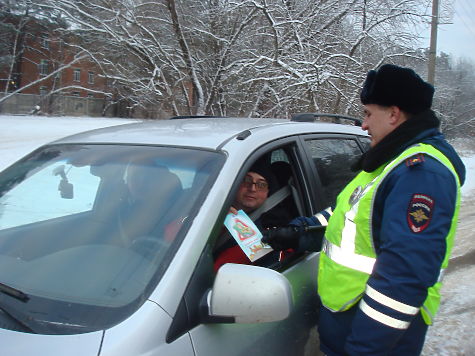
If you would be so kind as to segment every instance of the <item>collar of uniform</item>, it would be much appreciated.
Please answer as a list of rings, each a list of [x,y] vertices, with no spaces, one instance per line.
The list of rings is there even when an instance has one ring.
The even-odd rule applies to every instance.
[[[371,172],[377,169],[378,167],[396,157],[408,147],[424,139],[437,133],[440,122],[432,110],[428,110],[412,117],[406,121],[389,134],[375,146],[362,155],[360,159],[353,168],[357,170],[362,169],[367,172]]]

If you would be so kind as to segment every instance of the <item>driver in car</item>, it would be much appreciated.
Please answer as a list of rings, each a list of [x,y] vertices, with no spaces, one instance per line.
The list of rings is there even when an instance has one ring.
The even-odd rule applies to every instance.
[[[277,179],[274,174],[266,157],[262,157],[249,170],[240,185],[234,201],[229,212],[236,214],[238,210],[242,210],[252,218],[255,224],[260,231],[270,227],[277,227],[285,225],[291,218],[285,208],[277,206],[269,211],[253,217],[252,213],[255,212],[263,205],[270,195],[276,191],[278,187]],[[226,229],[218,239],[213,254],[215,262],[214,269],[216,271],[225,263],[268,265],[279,260],[279,251],[272,252],[252,263]]]

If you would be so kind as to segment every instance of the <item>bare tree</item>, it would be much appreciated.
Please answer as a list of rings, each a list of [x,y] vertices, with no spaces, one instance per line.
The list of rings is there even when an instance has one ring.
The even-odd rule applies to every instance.
[[[436,91],[434,103],[434,108],[442,119],[442,128],[444,133],[449,137],[473,136],[475,132],[475,63],[465,59],[454,60],[449,55],[442,53],[437,59],[437,73]]]
[[[88,53],[101,67],[114,86],[114,100],[126,102],[132,107],[165,114],[205,114],[259,116],[289,116],[291,112],[304,111],[355,112],[358,107],[358,92],[367,71],[386,61],[399,62],[415,56],[412,26],[423,21],[424,9],[419,0],[184,0],[45,0],[40,2],[43,9],[60,13],[71,25],[68,30],[84,40],[76,46]]]
[[[255,81],[261,79],[271,86],[278,97],[274,101],[274,106],[264,113],[297,111],[301,108],[307,111],[352,112],[357,106],[357,94],[367,71],[386,61],[397,61],[404,57],[415,55],[412,45],[414,35],[410,30],[412,24],[423,19],[419,1],[388,1],[358,0],[286,2],[286,6],[280,6],[279,2],[264,1],[255,2],[263,13],[270,27],[269,34],[272,38],[273,50],[268,56],[258,53],[259,65],[272,62],[272,66],[267,66],[267,72],[261,67],[259,71],[261,75],[250,79]]]
[[[38,12],[38,8],[28,1],[21,0],[17,1],[0,0],[0,71],[5,81],[4,89],[4,93],[14,90],[22,85],[21,70],[22,63],[24,60],[24,54],[26,50],[33,50],[27,46],[26,37],[36,37],[38,32],[45,28],[43,26],[45,20]],[[32,21],[38,19],[38,21]]]
[[[4,95],[0,98],[0,102],[5,101],[14,95],[39,84],[49,84],[42,87],[50,89],[49,93],[43,92],[42,106],[45,110],[52,102],[52,95],[59,87],[59,75],[64,69],[85,58],[87,53],[79,53],[65,61],[61,39],[54,38],[55,31],[64,27],[65,23],[54,13],[45,12],[43,8],[35,1],[23,0],[16,1],[0,0],[0,26],[2,30],[0,37],[1,44],[0,48],[1,53],[0,72],[6,83],[3,88]],[[38,77],[24,75],[23,68],[32,65],[38,67],[40,72]]]

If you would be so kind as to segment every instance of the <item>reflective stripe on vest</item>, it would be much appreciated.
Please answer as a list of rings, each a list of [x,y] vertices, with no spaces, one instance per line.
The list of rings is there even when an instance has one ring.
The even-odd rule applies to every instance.
[[[335,262],[346,267],[366,273],[371,275],[373,268],[376,258],[368,257],[363,255],[359,255],[354,253],[354,249],[345,249],[336,245],[332,243],[326,239],[324,239],[322,249],[323,252],[328,256]]]

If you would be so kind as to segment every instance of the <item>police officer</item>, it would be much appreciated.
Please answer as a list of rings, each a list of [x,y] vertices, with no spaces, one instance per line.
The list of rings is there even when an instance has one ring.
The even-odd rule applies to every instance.
[[[371,137],[371,147],[362,157],[359,163],[360,172],[343,190],[338,196],[335,209],[328,209],[312,217],[300,217],[294,220],[289,227],[267,231],[264,240],[277,249],[292,247],[302,250],[321,250],[318,274],[318,291],[322,304],[319,323],[321,350],[328,355],[420,355],[428,325],[432,324],[440,303],[441,276],[447,266],[454,239],[460,202],[460,188],[465,178],[465,168],[457,154],[438,130],[440,123],[431,108],[434,88],[409,68],[387,64],[368,73],[360,95],[364,110],[364,121],[362,127]],[[324,234],[305,233],[310,225],[325,225],[329,221]]]

